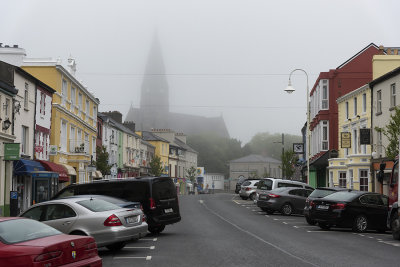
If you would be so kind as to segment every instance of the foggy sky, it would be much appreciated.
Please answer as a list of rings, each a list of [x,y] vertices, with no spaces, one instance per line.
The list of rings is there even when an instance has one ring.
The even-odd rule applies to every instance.
[[[170,93],[170,111],[207,116],[224,116],[231,137],[239,139],[244,144],[258,132],[299,134],[306,120],[306,76],[300,72],[291,79],[297,91],[289,96],[283,90],[287,85],[289,72],[296,68],[304,68],[309,76],[309,86],[311,90],[319,72],[334,69],[372,42],[379,46],[400,46],[398,1],[369,1],[363,0],[325,1],[209,0],[170,0],[84,1],[80,0],[66,1],[35,1],[1,0],[0,42],[10,45],[17,44],[26,50],[28,57],[61,57],[64,67],[70,54],[77,60],[77,76],[100,101],[99,111],[118,110],[125,116],[130,106],[139,107],[141,84],[152,39],[157,33],[161,45]]]

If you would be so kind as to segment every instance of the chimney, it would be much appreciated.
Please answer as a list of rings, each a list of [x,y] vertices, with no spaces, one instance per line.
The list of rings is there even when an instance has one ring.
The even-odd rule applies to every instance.
[[[111,111],[107,112],[101,112],[104,114],[109,117],[110,117],[117,122],[121,124],[122,124],[122,114],[118,111]]]
[[[187,142],[187,136],[183,133],[177,133],[176,132],[175,137],[186,144]]]
[[[132,121],[125,121],[123,124],[123,125],[132,131],[135,132],[135,123]]]
[[[0,60],[9,64],[20,67],[22,65],[26,55],[25,49],[21,48],[20,49],[18,45],[9,46],[11,45],[3,45],[3,43],[0,43]]]
[[[76,70],[76,62],[74,58],[72,58],[71,54],[70,57],[68,59],[68,70],[71,74],[75,76]]]

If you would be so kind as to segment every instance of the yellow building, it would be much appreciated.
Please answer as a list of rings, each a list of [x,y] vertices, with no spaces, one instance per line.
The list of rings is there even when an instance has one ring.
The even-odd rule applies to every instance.
[[[373,191],[373,180],[370,175],[371,145],[369,144],[371,132],[371,90],[367,84],[337,99],[338,107],[338,116],[339,146],[338,157],[329,159],[329,185],[333,186],[366,191]]]
[[[96,160],[97,115],[99,100],[92,95],[77,79],[75,76],[76,67],[75,60],[70,58],[68,61],[68,70],[64,68],[59,60],[25,59],[22,68],[45,83],[56,90],[53,96],[51,126],[50,145],[52,146],[50,153],[50,161],[57,163],[62,164],[67,168],[71,183],[77,182],[78,183],[89,182],[91,176],[87,167],[91,164],[91,157]]]
[[[166,139],[162,138],[151,132],[143,131],[139,132],[135,132],[140,136],[141,136],[143,140],[147,141],[155,147],[155,156],[157,156],[160,158],[162,166],[163,166],[163,175],[169,175],[169,143]]]

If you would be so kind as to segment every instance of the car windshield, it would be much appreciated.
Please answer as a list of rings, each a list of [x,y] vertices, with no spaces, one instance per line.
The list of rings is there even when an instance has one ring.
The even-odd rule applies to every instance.
[[[309,197],[316,198],[322,198],[332,194],[336,192],[337,192],[337,191],[330,189],[315,189],[309,196]]]
[[[340,191],[342,192],[336,192],[325,197],[323,198],[327,200],[340,201],[351,201],[358,196],[359,196],[359,194],[352,192],[344,191]]]
[[[99,212],[111,210],[120,209],[120,207],[116,205],[106,201],[100,199],[96,199],[92,198],[91,199],[79,201],[77,203],[82,206],[94,212]]]
[[[6,243],[10,244],[22,242],[50,236],[62,234],[62,233],[55,229],[47,225],[37,221],[29,219],[13,219],[1,222],[0,223],[0,239]]]

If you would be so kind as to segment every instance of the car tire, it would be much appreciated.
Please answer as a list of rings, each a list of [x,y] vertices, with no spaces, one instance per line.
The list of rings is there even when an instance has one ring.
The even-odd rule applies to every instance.
[[[125,247],[126,243],[127,242],[116,242],[118,243],[114,243],[110,245],[107,245],[106,248],[111,251],[118,251]]]
[[[362,214],[356,217],[353,223],[353,231],[355,232],[362,233],[366,231],[368,227],[368,220],[366,216]]]
[[[311,225],[316,225],[316,221],[315,221],[311,219],[307,216],[305,216],[305,218],[308,224]]]
[[[162,232],[165,229],[165,225],[161,225],[153,226],[149,225],[148,228],[149,232],[153,234],[158,234]]]
[[[285,203],[281,208],[281,213],[286,216],[288,216],[292,214],[293,212],[293,208],[291,204],[289,203]]]
[[[391,227],[391,228],[393,239],[398,240],[400,240],[400,222],[399,217],[396,210],[394,215],[392,216],[390,225]]]
[[[248,198],[249,197],[245,197],[241,196],[241,197],[243,200],[247,200]]]
[[[320,222],[319,224],[318,222],[319,227],[324,230],[329,230],[331,228],[331,224],[330,226],[329,224]]]
[[[74,231],[68,234],[71,235],[76,235],[87,236],[87,234],[81,231]]]
[[[256,193],[253,193],[249,196],[250,200],[254,201],[256,196]]]

